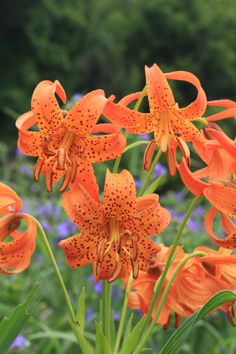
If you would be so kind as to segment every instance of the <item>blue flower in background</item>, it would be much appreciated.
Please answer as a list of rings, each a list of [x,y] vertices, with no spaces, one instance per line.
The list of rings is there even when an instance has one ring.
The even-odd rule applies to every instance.
[[[136,188],[140,188],[141,186],[141,181],[137,178],[134,179],[134,180]]]
[[[20,172],[25,175],[28,176],[32,176],[32,166],[31,166],[27,164],[22,164],[20,167]]]
[[[73,99],[77,101],[81,99],[83,96],[81,93],[77,92],[73,95]]]
[[[150,140],[151,139],[151,135],[149,134],[139,134],[138,137],[142,140]]]
[[[86,322],[90,321],[93,317],[94,312],[92,308],[90,308],[86,311],[85,316],[85,320]]]
[[[161,164],[159,163],[155,166],[154,171],[153,173],[155,177],[158,177],[162,175],[167,175],[167,168]]]
[[[20,335],[18,336],[17,336],[13,342],[10,347],[12,349],[18,349],[22,350],[25,349],[27,340],[26,339],[24,336]]]
[[[93,283],[93,287],[96,293],[102,293],[102,282],[101,280],[96,282],[94,282],[94,279],[92,273],[90,276],[89,274],[88,280]]]
[[[175,200],[178,202],[182,202],[184,198],[183,193],[181,192],[176,192],[175,195]]]
[[[189,219],[187,223],[188,228],[192,231],[195,232],[201,232],[202,230],[202,224],[199,222],[195,220],[191,219]]]
[[[25,156],[18,148],[16,148],[15,153],[17,157],[22,158]]]

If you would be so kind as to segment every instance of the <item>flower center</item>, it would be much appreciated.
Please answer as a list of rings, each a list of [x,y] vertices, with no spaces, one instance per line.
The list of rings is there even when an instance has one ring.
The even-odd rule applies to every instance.
[[[138,238],[134,235],[127,229],[121,231],[120,225],[118,221],[114,220],[109,220],[109,239],[104,239],[98,244],[97,253],[97,257],[96,272],[99,277],[101,270],[101,264],[105,256],[113,249],[115,252],[116,266],[111,278],[107,281],[112,282],[119,276],[122,269],[122,265],[121,258],[124,254],[130,258],[133,273],[133,277],[137,279],[139,269],[138,264]]]
[[[75,137],[75,133],[73,132],[67,131],[63,137],[62,141],[56,150],[53,145],[52,137],[48,135],[44,137],[42,144],[42,149],[44,153],[49,159],[54,157],[55,163],[52,170],[48,171],[46,175],[46,187],[49,192],[53,191],[52,190],[53,170],[65,171],[64,179],[60,188],[60,191],[64,191],[69,183],[73,183],[76,175],[77,169],[77,165],[76,158],[71,160],[69,155],[69,151]],[[34,173],[34,177],[36,182],[38,181],[42,168],[45,162],[39,158],[35,166]]]

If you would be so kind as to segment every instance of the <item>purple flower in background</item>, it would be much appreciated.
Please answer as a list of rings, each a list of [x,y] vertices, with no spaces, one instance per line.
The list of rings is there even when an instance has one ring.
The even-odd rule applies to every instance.
[[[194,232],[198,232],[202,231],[202,227],[201,223],[198,222],[198,221],[191,219],[189,219],[187,223],[188,228],[192,231]]]
[[[17,336],[13,342],[10,347],[11,349],[15,349],[17,348],[21,350],[25,349],[26,345],[26,338],[24,336],[20,335],[18,336]]]
[[[21,158],[25,156],[24,155],[17,147],[15,151],[16,156]]]
[[[68,221],[66,220],[62,220],[64,221],[59,222],[56,227],[57,231],[59,237],[65,237],[69,235],[70,233],[70,226]]]
[[[140,188],[141,186],[141,181],[137,178],[134,179],[136,188]]]
[[[102,282],[101,280],[96,282],[94,282],[93,274],[91,274],[88,278],[89,281],[93,283],[93,287],[96,293],[102,293]]]
[[[151,139],[151,135],[149,134],[139,134],[138,137],[142,140],[150,140]]]
[[[43,221],[41,221],[41,224],[43,228],[46,233],[50,233],[51,231],[51,227],[47,222]]]
[[[83,96],[81,93],[77,92],[73,95],[73,99],[77,101],[81,99]]]
[[[204,209],[202,205],[198,205],[195,209],[194,208],[193,215],[200,216],[202,216],[204,213]]]
[[[85,316],[85,320],[86,322],[90,321],[93,317],[94,312],[92,308],[90,308],[86,311]]]
[[[23,174],[27,176],[31,176],[32,174],[32,168],[30,168],[30,166],[26,164],[24,164],[20,166],[20,172]]]
[[[184,216],[184,214],[179,212],[177,212],[173,209],[168,207],[166,209],[170,212],[171,216],[171,218],[175,219],[176,221],[181,222],[183,220]]]
[[[176,192],[175,195],[175,199],[178,203],[179,202],[183,201],[183,193],[181,192]]]
[[[114,320],[117,321],[120,319],[120,314],[115,312],[113,315]]]
[[[154,171],[154,176],[157,177],[161,176],[162,175],[167,175],[167,168],[159,163],[155,166]]]

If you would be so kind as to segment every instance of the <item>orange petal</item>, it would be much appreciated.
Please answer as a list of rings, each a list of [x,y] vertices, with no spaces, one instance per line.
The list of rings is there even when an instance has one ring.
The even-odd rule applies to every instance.
[[[80,228],[93,227],[93,232],[100,229],[100,227],[103,222],[103,214],[101,205],[96,201],[84,187],[80,185],[77,192],[73,191],[64,193],[62,198],[63,206],[67,214],[72,221],[76,225]]]
[[[182,181],[185,185],[194,195],[201,196],[203,193],[205,188],[208,187],[208,184],[202,181],[195,177],[193,173],[191,173],[191,172],[187,166],[185,159],[182,159],[182,160],[178,168]]]
[[[68,130],[74,132],[78,135],[88,134],[94,127],[99,118],[103,111],[105,105],[107,101],[107,99],[104,94],[104,91],[99,89],[100,90],[95,90],[89,93],[82,97],[68,113],[66,120],[66,125]]]
[[[46,134],[52,134],[56,132],[63,125],[64,121],[63,115],[56,99],[55,92],[64,103],[66,102],[66,94],[59,81],[52,82],[47,80],[44,81],[40,82],[33,92],[32,101],[32,110],[34,114],[36,122],[40,129]]]
[[[111,173],[107,168],[106,177],[104,191],[104,209],[105,215],[109,218],[116,218],[117,220],[121,220],[126,219],[133,216],[135,212],[136,204],[136,198],[135,183],[131,174],[126,170],[124,170],[120,173]]]
[[[98,203],[100,203],[99,198],[99,189],[94,172],[92,165],[86,161],[78,158],[77,161],[77,170],[75,178],[73,182],[74,183],[70,183],[70,187],[71,191],[76,192],[79,190],[81,184],[84,187],[95,200]]]
[[[197,90],[197,98],[190,104],[186,107],[185,108],[181,108],[178,110],[183,118],[192,120],[194,119],[198,119],[205,112],[207,104],[207,101],[205,93],[201,86],[200,82],[196,76],[189,72],[183,71],[176,71],[174,72],[166,73],[165,75],[167,79],[178,80],[185,81],[194,85]]]
[[[221,147],[225,149],[230,154],[236,159],[236,142],[228,137],[223,131],[219,131],[214,129],[208,129],[215,139],[220,143]]]
[[[219,100],[216,100],[208,101],[208,106],[221,106],[227,108],[236,108],[236,102],[232,100],[228,99],[223,99]]]
[[[26,268],[30,265],[31,257],[34,251],[36,243],[36,237],[37,227],[35,222],[30,216],[26,214],[22,214],[22,217],[26,220],[27,224],[27,229],[22,233],[16,230],[12,232],[13,240],[8,242],[0,242],[0,271],[7,274],[23,272]]]
[[[153,129],[152,123],[153,117],[150,113],[143,113],[132,110],[119,104],[115,104],[114,102],[108,101],[104,109],[103,114],[112,122],[132,133],[142,134],[151,132]]]
[[[73,268],[81,267],[87,264],[90,264],[96,261],[97,255],[96,249],[97,245],[103,237],[101,230],[100,229],[100,233],[88,232],[84,232],[75,235],[65,240],[60,241],[59,246],[61,248],[64,250],[67,260],[68,265]]]
[[[224,110],[211,115],[207,117],[205,117],[205,120],[209,122],[212,122],[221,120],[233,117],[236,117],[236,108],[231,108]]]
[[[8,211],[14,212],[18,212],[22,207],[22,202],[18,195],[16,194],[14,190],[5,184],[0,182],[0,214],[4,214],[10,212]]]
[[[213,206],[223,213],[229,216],[236,218],[236,189],[234,188],[223,185],[223,184],[212,183],[204,190],[204,194],[206,198],[210,201]]]
[[[148,239],[142,237],[139,241],[138,254],[138,261],[139,269],[143,271],[146,271],[150,266],[150,261],[154,255],[158,253],[160,250],[160,249],[159,245]]]
[[[214,233],[212,227],[212,223],[213,225],[214,218],[218,211],[216,208],[211,208],[207,213],[205,216],[205,228],[207,233],[210,237],[213,242],[222,247],[231,249],[236,248],[236,227],[234,227],[234,231],[228,235],[227,236],[226,238],[222,239],[218,238]]]
[[[133,219],[128,221],[127,225],[127,229],[130,229],[131,232],[135,234],[141,234],[147,237],[147,236],[151,237],[156,235],[160,233],[166,228],[170,221],[170,213],[165,209],[161,207],[158,201],[159,198],[157,194],[150,194],[137,198],[136,207],[136,214]]]
[[[19,131],[19,135],[17,145],[20,151],[25,154],[31,156],[38,156],[40,153],[42,149],[42,144],[43,138],[41,133],[39,132],[32,131],[28,130],[35,124],[35,119],[32,111],[30,111],[25,113],[18,118],[16,122],[16,127],[17,127]]]
[[[138,99],[139,99],[139,98],[142,93],[142,91],[138,91],[140,92],[137,92],[127,95],[120,100],[119,103],[119,104],[123,106],[127,106],[134,101]]]
[[[106,133],[101,135],[91,135],[79,140],[79,146],[83,151],[83,157],[88,161],[92,163],[100,162],[109,160],[113,159],[122,154],[125,146],[126,141],[124,137],[120,132],[119,128],[113,124],[97,124],[92,131],[92,133]]]
[[[145,65],[146,80],[148,97],[150,109],[150,112],[157,114],[159,110],[164,110],[170,108],[174,108],[175,104],[175,101],[173,96],[172,91],[168,83],[164,74],[158,66],[155,64],[150,68]]]
[[[174,133],[178,136],[178,135],[186,142],[193,142],[198,141],[203,144],[205,144],[205,139],[202,133],[195,127],[193,123],[185,118],[180,111],[181,110],[176,110],[176,112],[173,112],[172,125]]]

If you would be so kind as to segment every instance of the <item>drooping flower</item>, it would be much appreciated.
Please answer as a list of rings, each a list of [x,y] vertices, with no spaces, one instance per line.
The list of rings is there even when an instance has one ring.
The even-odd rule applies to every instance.
[[[160,206],[158,199],[158,195],[154,194],[146,195],[142,197],[136,198],[135,185],[134,179],[129,172],[125,170],[118,174],[113,174],[108,170],[106,176],[104,191],[104,199],[103,203],[99,202],[95,199],[81,186],[78,192],[67,192],[63,194],[63,205],[68,215],[75,224],[81,229],[81,233],[60,242],[60,247],[64,249],[69,266],[74,267],[80,267],[90,263],[94,263],[95,275],[96,279],[107,279],[111,282],[118,278],[123,278],[130,273],[130,269],[132,268],[134,278],[138,277],[138,272],[147,268],[153,255],[159,251],[159,246],[149,239],[149,237],[158,234],[168,225],[170,217],[168,212]]]
[[[221,290],[231,290],[235,289],[236,283],[236,277],[235,268],[231,266],[236,264],[236,256],[230,254],[230,251],[222,249],[215,251],[205,247],[199,247],[194,250],[202,252],[206,256],[196,256],[187,260],[179,271],[170,288],[165,302],[158,319],[157,322],[167,328],[170,322],[173,311],[175,315],[175,324],[178,326],[182,317],[188,317],[198,310],[215,294]],[[157,256],[154,264],[150,266],[146,272],[141,271],[137,279],[133,280],[128,303],[129,307],[141,310],[144,314],[148,312],[154,293],[155,285],[163,271],[171,249],[161,245],[161,249]],[[162,295],[176,267],[183,258],[189,256],[182,249],[177,248],[176,256],[168,272],[164,282],[163,287],[153,310],[152,317],[153,318]],[[221,309],[225,311],[229,320],[233,325],[232,310],[232,302],[222,305],[216,309]],[[125,279],[125,286],[128,280]]]
[[[200,196],[204,196],[212,205],[212,207],[206,215],[205,218],[205,225],[206,231],[212,240],[214,242],[221,246],[229,248],[236,248],[235,226],[229,218],[236,218],[236,187],[235,180],[229,181],[224,183],[216,182],[205,182],[200,179],[190,171],[184,159],[183,159],[178,169],[182,180],[186,187],[194,194]],[[214,234],[212,230],[212,225],[216,212],[220,212],[222,216],[222,222],[223,228],[227,235],[225,239],[219,240]]]
[[[232,174],[236,173],[236,142],[230,139],[217,124],[211,123],[203,129],[203,133],[206,139],[206,143],[203,145],[196,142],[194,144],[195,149],[200,157],[207,165],[207,166],[195,172],[194,176],[199,178],[203,178],[207,177],[209,181],[217,182],[218,181],[228,180]]]
[[[0,260],[0,273],[9,274],[22,272],[24,270],[29,266],[33,252],[34,252],[36,241],[36,234],[37,228],[34,219],[27,214],[20,212],[22,205],[22,201],[14,191],[8,186],[0,182]],[[21,223],[23,218],[27,224],[27,228],[22,232],[17,230]],[[12,237],[9,241],[8,237]]]
[[[135,93],[128,96],[116,104],[110,100],[105,107],[103,114],[113,122],[127,129],[128,132],[139,134],[154,132],[155,142],[151,141],[147,149],[145,156],[144,167],[148,168],[155,149],[155,144],[160,146],[162,152],[167,153],[168,164],[171,176],[175,174],[176,166],[176,148],[179,147],[185,159],[189,159],[190,153],[186,142],[199,141],[204,144],[204,139],[202,135],[191,121],[198,119],[204,113],[207,103],[205,94],[198,79],[193,74],[183,71],[178,71],[164,74],[155,63],[152,67],[145,67],[148,99],[150,108],[150,113],[142,113],[129,109],[126,105],[139,97],[140,93]],[[194,85],[198,92],[196,100],[184,108],[179,108],[174,99],[173,94],[167,80],[180,80],[188,82]]]
[[[220,100],[208,101],[207,104],[209,106],[223,107],[226,108],[226,109],[219,112],[213,114],[205,118],[207,122],[213,122],[229,118],[233,117],[236,118],[236,102],[232,100],[228,99],[222,99]]]
[[[64,90],[58,81],[53,82],[49,81],[41,81],[34,91],[32,98],[32,111],[25,113],[17,119],[16,125],[19,130],[18,148],[27,155],[38,157],[34,171],[34,177],[37,182],[41,173],[45,176],[45,182],[48,192],[52,191],[52,184],[56,182],[63,177],[63,181],[59,191],[64,191],[69,184],[79,184],[89,186],[91,193],[97,194],[96,183],[94,174],[91,163],[99,162],[115,158],[122,153],[125,144],[125,140],[116,126],[111,124],[96,124],[107,102],[103,90],[95,90],[82,97],[69,112],[60,109],[55,94],[65,103],[66,97]],[[36,124],[38,131],[31,130]]]

